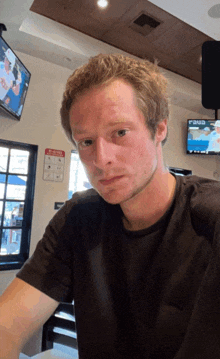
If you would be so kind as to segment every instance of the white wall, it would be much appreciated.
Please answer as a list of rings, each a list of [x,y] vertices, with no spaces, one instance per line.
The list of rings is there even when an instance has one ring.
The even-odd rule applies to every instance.
[[[30,71],[32,75],[29,89],[21,120],[20,122],[8,119],[4,119],[0,118],[0,138],[8,140],[28,143],[38,145],[38,153],[37,170],[33,216],[30,254],[32,254],[38,241],[43,235],[44,229],[48,222],[55,213],[54,206],[55,201],[59,202],[66,201],[68,194],[68,185],[71,145],[66,139],[61,127],[59,112],[63,92],[66,81],[72,71],[42,60],[19,52],[18,55],[26,66]],[[187,118],[208,118],[195,111],[189,110],[189,101],[193,100],[201,102],[201,85],[165,70],[163,70],[164,74],[169,78],[169,91],[172,101],[170,108],[170,116],[169,135],[167,143],[164,148],[166,165],[179,167],[187,169],[192,169],[194,174],[209,178],[213,178],[213,172],[217,169],[216,159],[210,156],[190,156],[185,154],[186,122]],[[60,183],[47,182],[42,180],[44,156],[44,152],[46,148],[50,148],[64,150],[66,154],[65,163],[65,170],[64,181]],[[10,271],[8,272],[0,272],[0,294],[14,277],[17,271]],[[175,97],[175,94],[181,94],[185,101]]]

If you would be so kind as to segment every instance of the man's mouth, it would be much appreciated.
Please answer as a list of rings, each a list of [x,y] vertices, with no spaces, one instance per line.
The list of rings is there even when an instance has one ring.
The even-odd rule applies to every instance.
[[[98,181],[103,185],[106,185],[111,184],[117,181],[123,177],[123,175],[119,176],[115,176],[110,178],[109,176],[109,178],[105,178]]]

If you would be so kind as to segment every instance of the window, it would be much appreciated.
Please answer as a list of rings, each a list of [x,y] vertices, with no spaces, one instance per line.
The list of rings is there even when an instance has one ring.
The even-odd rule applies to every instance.
[[[75,192],[78,191],[82,191],[93,187],[90,184],[88,179],[84,170],[84,168],[81,162],[78,153],[74,149],[71,153],[70,175],[68,198],[70,199]]]
[[[37,155],[37,146],[0,140],[0,270],[17,269],[21,268],[24,263],[27,259],[29,255],[32,216],[34,193],[35,178]]]

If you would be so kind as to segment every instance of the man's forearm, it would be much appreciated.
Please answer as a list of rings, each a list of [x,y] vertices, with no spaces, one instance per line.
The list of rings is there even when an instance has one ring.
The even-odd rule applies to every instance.
[[[0,326],[0,359],[18,359],[21,350],[19,346],[15,341],[11,334],[6,332],[5,328],[1,328]]]

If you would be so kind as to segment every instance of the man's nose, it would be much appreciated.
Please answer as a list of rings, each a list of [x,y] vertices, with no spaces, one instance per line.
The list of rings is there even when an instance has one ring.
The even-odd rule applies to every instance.
[[[106,167],[110,167],[111,165],[114,161],[114,153],[115,147],[114,149],[114,144],[108,141],[107,141],[103,138],[98,138],[96,141],[95,146],[93,164],[94,162],[95,166],[101,169],[105,169]]]

